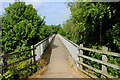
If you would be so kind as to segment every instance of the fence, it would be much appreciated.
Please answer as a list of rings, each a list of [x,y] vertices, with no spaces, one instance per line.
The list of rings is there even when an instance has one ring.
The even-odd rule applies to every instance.
[[[21,71],[26,69],[31,66],[36,64],[41,57],[42,55],[49,45],[54,38],[55,36],[55,34],[54,34],[49,37],[47,37],[47,38],[32,46],[31,45],[31,49],[29,49],[21,51],[11,53],[5,54],[0,56],[2,59],[2,64],[3,62],[2,69],[2,73],[4,74],[8,69],[8,67],[15,65],[23,61],[25,61],[31,58],[32,58],[32,63],[20,69],[15,71],[14,74],[15,74]],[[8,64],[7,62],[8,58],[9,58],[13,55],[15,55],[20,54],[24,52],[29,52],[27,51],[32,51],[31,54],[31,56],[24,58],[12,63]]]
[[[77,68],[86,74],[94,78],[98,78],[97,77],[92,75],[86,71],[85,71],[83,67],[85,66],[86,67],[105,76],[108,78],[117,78],[113,76],[109,74],[108,74],[107,70],[107,66],[114,68],[118,70],[120,70],[120,66],[106,62],[108,61],[107,56],[108,55],[115,56],[116,57],[120,57],[120,53],[110,52],[109,52],[107,47],[103,47],[103,50],[92,49],[84,47],[83,44],[79,44],[81,45],[79,46],[71,41],[65,38],[60,35],[58,35],[60,38],[62,42],[66,48],[69,52],[71,56],[74,60],[77,65],[80,65],[78,66],[77,67]],[[83,51],[87,51],[94,52],[102,54],[102,60],[100,60],[87,56],[83,54]],[[83,59],[86,59],[97,62],[98,63],[102,64],[102,66],[101,70],[100,70],[88,65],[89,64],[85,64],[83,61]]]

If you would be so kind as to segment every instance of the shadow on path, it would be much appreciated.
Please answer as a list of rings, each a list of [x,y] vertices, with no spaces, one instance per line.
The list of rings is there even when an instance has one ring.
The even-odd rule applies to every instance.
[[[39,71],[33,75],[28,78],[27,80],[34,80],[35,79],[36,80],[37,78],[40,79],[40,76],[46,72],[49,62],[50,64],[50,59],[52,51],[52,49],[54,41],[55,38],[54,38],[48,47],[45,51],[41,58],[39,64],[39,68],[38,66],[39,70]],[[58,46],[53,46],[56,48]]]
[[[53,49],[60,47],[54,44],[52,47],[52,49]]]

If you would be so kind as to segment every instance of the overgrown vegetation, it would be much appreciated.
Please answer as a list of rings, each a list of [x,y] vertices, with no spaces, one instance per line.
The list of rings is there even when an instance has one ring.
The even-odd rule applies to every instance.
[[[27,49],[30,49],[31,47],[31,45],[33,45],[48,37],[54,33],[57,32],[59,33],[61,29],[60,25],[46,25],[44,20],[45,18],[46,17],[40,18],[42,17],[37,14],[37,11],[33,6],[32,4],[26,5],[25,2],[22,2],[16,1],[13,4],[9,4],[9,7],[5,8],[5,13],[1,16],[2,18],[2,51],[5,55],[6,54],[13,52],[20,51]],[[8,79],[8,78],[12,80],[14,79],[21,78],[21,75],[24,75],[22,76],[23,78],[26,77],[24,74],[26,75],[27,72],[32,73],[30,72],[35,72],[35,65],[29,67],[29,68],[26,69],[20,72],[18,73],[20,74],[14,74],[13,76],[13,73],[21,68],[22,68],[32,63],[32,59],[29,59],[29,60],[21,62],[20,63],[10,67],[8,69],[3,75],[3,79]],[[17,61],[27,57],[31,56],[31,52],[23,52],[22,54],[11,56],[13,57],[7,58],[6,57],[7,64],[9,64]],[[38,62],[36,65],[37,66],[38,66]]]
[[[43,18],[41,18],[38,14],[37,16],[37,11],[33,6],[32,4],[26,5],[25,6],[25,2],[14,2],[13,4],[9,4],[9,7],[5,8],[5,12],[2,16],[2,37],[3,51],[7,52],[5,53],[11,52],[17,49],[19,51],[20,49],[18,48],[22,48],[22,49],[27,46],[33,45],[54,33],[54,32],[58,32],[59,30],[60,29],[61,29],[60,25],[50,25],[52,26],[45,25],[45,20],[44,22],[45,17]]]
[[[119,54],[120,50],[120,1],[119,3],[111,2],[112,3],[104,2],[94,2],[90,3],[86,2],[71,2],[67,3],[71,11],[71,17],[67,21],[63,23],[63,29],[58,25],[46,25],[44,20],[45,18],[46,17],[42,18],[38,15],[37,16],[37,11],[33,6],[32,4],[26,5],[25,6],[25,2],[21,2],[17,1],[12,4],[9,4],[9,7],[5,8],[5,12],[2,16],[2,51],[6,54],[11,52],[20,51],[25,49],[29,49],[31,45],[33,45],[47,37],[56,32],[62,35],[71,40],[79,45],[80,44],[84,44],[85,47],[90,47],[96,49],[102,49],[102,46],[106,46],[109,47],[109,51],[118,52]],[[5,78],[11,77],[11,79],[15,79],[16,76],[11,75],[15,70],[25,66],[31,63],[31,59],[29,59],[29,60],[22,63],[9,68],[9,70],[4,74]],[[10,60],[6,59],[8,60],[7,64],[8,63],[27,57],[31,55],[31,52],[26,52],[28,53],[23,53],[20,55],[13,56]],[[117,70],[110,67],[108,67],[108,73],[115,76],[120,78],[120,70]],[[108,55],[108,62],[114,64],[119,65],[120,61],[120,58],[114,57]],[[101,69],[101,64],[92,61],[86,60],[84,58],[84,62],[98,69]],[[85,55],[93,57],[101,60],[101,54],[97,53],[88,52],[84,52]],[[30,71],[34,69],[34,65],[32,69],[32,67],[30,67],[26,70],[19,74],[23,74],[27,72],[32,72]],[[97,77],[102,77],[97,73],[93,73],[93,74],[99,76]]]
[[[63,29],[65,33],[66,34],[62,35],[71,40],[79,45],[80,44],[84,44],[85,47],[89,47],[91,48],[98,49],[102,50],[102,46],[106,46],[109,47],[109,51],[118,52],[119,54],[120,50],[120,2],[90,2],[92,3],[86,2],[70,2],[68,3],[67,4],[71,11],[71,15],[70,19],[66,20],[63,24]],[[120,58],[109,56],[108,57],[108,62],[111,63],[118,65],[119,65],[120,61]],[[101,64],[91,61],[83,59],[85,63],[90,65],[98,69],[101,69]],[[120,70],[117,70],[112,68],[108,68],[108,73],[115,76],[120,78]],[[85,55],[90,56],[94,58],[100,59],[101,61],[101,54],[97,53],[88,52],[84,52]],[[100,77],[100,74],[98,74],[94,73],[99,77]]]

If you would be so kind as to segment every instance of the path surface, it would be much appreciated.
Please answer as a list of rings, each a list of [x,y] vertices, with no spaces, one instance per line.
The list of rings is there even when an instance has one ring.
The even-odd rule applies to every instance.
[[[49,66],[48,64],[48,69],[46,73],[40,77],[43,78],[87,78],[85,77],[89,78],[87,76],[82,73],[80,74],[78,71],[77,73],[72,70],[68,61],[68,57],[63,49],[63,45],[62,45],[61,41],[60,41],[58,36],[56,36],[54,42],[52,46],[52,51]]]

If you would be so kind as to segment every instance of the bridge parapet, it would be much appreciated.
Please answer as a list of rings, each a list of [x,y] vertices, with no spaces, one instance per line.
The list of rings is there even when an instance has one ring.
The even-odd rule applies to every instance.
[[[60,39],[64,45],[66,49],[68,52],[69,54],[70,52],[69,56],[70,55],[74,62],[74,65],[75,67],[78,66],[77,60],[78,62],[79,59],[78,57],[79,53],[78,46],[79,48],[79,46],[71,41],[63,37],[59,34],[58,35]]]
[[[35,56],[36,54],[35,60],[39,60],[44,52],[47,48],[55,36],[55,34],[52,35],[41,41],[34,45],[35,49],[36,47],[35,52]],[[31,45],[31,47],[32,47],[32,46]],[[33,55],[33,52],[32,53]]]
[[[84,47],[83,44],[79,44],[81,45],[79,46],[71,41],[65,38],[59,34],[57,35],[61,38],[60,39],[71,56],[73,58],[76,65],[75,65],[77,69],[81,70],[81,71],[90,76],[93,78],[97,78],[98,77],[94,76],[88,72],[84,69],[85,67],[96,72],[101,74],[101,76],[103,76],[105,78],[109,78],[117,80],[119,80],[119,79],[112,75],[108,74],[108,67],[114,68],[115,69],[120,70],[120,66],[115,64],[109,63],[107,57],[108,55],[111,56],[115,57],[120,58],[120,53],[113,52],[109,52],[108,49],[108,47],[103,47],[103,50],[100,50],[88,48]],[[94,58],[84,55],[84,51],[92,52],[102,54],[102,58],[101,60],[97,60],[99,59]],[[84,63],[83,59],[85,59],[96,62],[102,65],[100,70],[89,65],[85,63]]]

